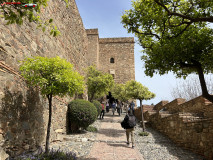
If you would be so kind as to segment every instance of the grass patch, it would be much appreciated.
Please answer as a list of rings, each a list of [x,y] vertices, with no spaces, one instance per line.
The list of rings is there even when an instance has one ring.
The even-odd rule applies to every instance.
[[[148,136],[150,134],[147,132],[141,132],[137,135],[142,136]]]
[[[89,125],[86,129],[87,131],[92,132],[97,132],[98,131],[96,127],[90,126]]]

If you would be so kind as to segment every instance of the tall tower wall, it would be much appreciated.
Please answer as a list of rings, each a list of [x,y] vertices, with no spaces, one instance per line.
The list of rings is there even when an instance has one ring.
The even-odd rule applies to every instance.
[[[86,32],[87,32],[88,42],[89,47],[88,48],[88,52],[86,57],[89,65],[96,65],[98,69],[99,65],[99,38],[98,29],[87,29]]]
[[[100,38],[99,41],[99,69],[105,72],[109,73],[113,75],[116,83],[124,83],[130,80],[135,80],[135,73],[134,54],[134,38],[128,38],[130,37],[126,38]],[[114,64],[113,62],[114,59]]]

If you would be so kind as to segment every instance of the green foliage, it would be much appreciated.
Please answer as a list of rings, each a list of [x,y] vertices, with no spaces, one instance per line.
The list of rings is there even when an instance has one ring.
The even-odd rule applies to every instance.
[[[168,73],[169,71],[173,71],[179,77],[183,76],[185,77],[189,74],[196,71],[195,65],[194,61],[199,62],[204,70],[204,73],[208,73],[212,71],[212,67],[211,63],[213,59],[213,53],[212,55],[213,47],[212,39],[213,37],[213,30],[207,27],[205,23],[197,23],[193,25],[187,26],[189,24],[177,25],[182,22],[182,18],[175,16],[168,15],[168,13],[162,6],[157,3],[158,0],[155,0],[155,2],[148,0],[137,0],[132,3],[133,8],[125,12],[122,18],[122,22],[129,32],[134,33],[139,39],[140,44],[144,47],[143,53],[146,53],[142,57],[142,59],[145,63],[145,74],[152,77],[154,73],[158,73],[161,75]],[[166,3],[166,2],[161,1],[161,3],[164,3],[169,10],[174,10],[174,2],[176,7],[176,12],[181,14],[185,13],[185,14],[194,18],[205,16],[209,17],[207,16],[212,12],[212,8],[209,8],[202,0],[193,2],[200,5],[197,5],[192,6],[191,1],[181,0],[177,1],[173,0]],[[206,2],[211,6],[213,6],[213,3]],[[192,8],[189,10],[190,6]],[[187,21],[186,19],[183,21]]]
[[[49,106],[49,117],[47,131],[46,141],[45,152],[48,153],[49,147],[50,130],[51,126],[52,104],[52,97],[57,95],[59,96],[63,96],[68,94],[70,96],[74,95],[76,93],[81,93],[83,92],[84,84],[83,78],[79,73],[74,71],[73,68],[72,64],[71,64],[65,60],[60,58],[60,57],[51,58],[43,57],[37,57],[33,58],[28,58],[21,62],[23,63],[20,68],[21,73],[22,71],[22,76],[28,81],[30,86],[39,86],[41,91],[41,94],[47,97],[48,98]]]
[[[147,132],[139,132],[139,134],[137,135],[142,136],[148,136],[150,134]]]
[[[21,4],[7,5],[0,5],[0,18],[1,18],[7,21],[7,25],[16,23],[14,24],[22,25],[25,20],[27,20],[30,22],[36,22],[38,28],[40,28],[44,31],[48,28],[53,36],[56,36],[60,34],[60,33],[57,28],[53,23],[52,25],[53,19],[45,20],[47,21],[41,20],[41,19],[39,15],[41,14],[41,8],[43,8],[47,7],[47,1],[49,0],[35,0],[28,2],[30,1],[24,0],[15,0],[12,2],[21,2]],[[25,7],[21,5],[32,3],[37,4],[37,6],[32,8],[33,7]],[[1,0],[0,0],[0,4],[2,4],[7,1]],[[68,0],[64,0],[67,4],[68,4]]]
[[[101,114],[102,106],[100,102],[95,100],[93,101],[92,102],[96,108],[98,113],[99,116]]]
[[[47,95],[51,94],[54,96],[56,95],[63,96],[67,94],[71,96],[72,96],[76,93],[82,93],[84,88],[84,80],[82,76],[77,72],[73,70],[73,65],[68,62],[64,59],[62,59],[59,57],[52,58],[42,57],[36,57],[34,58],[28,58],[24,60],[22,66],[21,64],[20,71],[22,72],[22,76],[28,81],[30,85],[39,86],[41,90],[42,95]]]
[[[68,106],[68,118],[70,122],[71,128],[69,129],[73,132],[76,132],[81,128],[85,129],[97,119],[98,113],[96,107],[90,102],[85,100],[79,99],[78,99],[70,102]]]
[[[213,30],[205,27],[201,28],[199,27],[191,26],[188,30],[176,38],[170,39],[166,39],[158,42],[152,43],[152,49],[145,49],[146,56],[145,54],[142,58],[145,62],[145,66],[146,70],[145,73],[150,76],[153,76],[153,73],[158,73],[161,75],[167,73],[171,71],[179,77],[183,76],[185,77],[189,74],[197,72],[195,61],[201,64],[204,73],[208,73],[212,71],[213,67],[212,68],[213,53],[212,55],[213,47]]]
[[[139,82],[132,80],[130,82],[129,80],[126,84],[126,88],[128,97],[131,97],[132,99],[147,100],[151,99],[155,97],[155,94],[149,91],[147,87],[144,86]]]
[[[166,37],[175,37],[182,33],[186,29],[192,24],[201,25],[205,24],[205,22],[213,22],[213,17],[211,16],[213,13],[213,4],[211,1],[201,0],[195,0],[191,1],[187,0],[172,0],[168,1],[156,0],[132,0],[132,9],[125,11],[122,17],[122,22],[129,32],[136,33],[139,38],[141,42],[146,46],[150,46],[150,41],[155,37],[156,39]],[[179,31],[175,34],[170,34],[173,29]]]
[[[87,131],[92,132],[97,132],[98,131],[96,127],[90,126],[89,125],[86,129]]]
[[[77,159],[75,154],[71,152],[66,152],[66,153],[60,150],[60,149],[58,150],[52,150],[48,153],[43,152],[39,154],[35,155],[22,155],[16,158],[16,160],[57,160],[55,159],[60,160],[75,160]]]
[[[102,73],[102,72],[97,70],[95,66],[91,66],[87,68],[87,70],[86,83],[88,88],[88,92],[89,100],[91,101],[95,98],[99,98],[103,96],[109,92],[114,83],[113,76],[107,73]]]
[[[125,84],[115,84],[112,89],[111,91],[112,95],[114,98],[119,100],[123,102],[127,102],[130,98],[128,97],[126,88]]]
[[[152,1],[148,0],[135,0],[132,4],[132,8],[124,13],[122,17],[122,22],[129,32],[134,33],[136,37],[138,37],[140,45],[144,47],[142,59],[145,63],[145,74],[152,77],[155,73],[159,73],[161,75],[166,74],[171,71],[179,77],[186,78],[189,74],[194,73],[199,74],[199,77],[202,90],[202,96],[203,96],[210,101],[213,102],[213,96],[208,93],[204,77],[204,74],[212,73],[213,69],[211,63],[213,59],[213,31],[206,22],[213,22],[213,18],[211,15],[213,12],[213,4],[211,1],[199,0],[190,1],[186,0],[176,0],[166,1],[156,0]]]

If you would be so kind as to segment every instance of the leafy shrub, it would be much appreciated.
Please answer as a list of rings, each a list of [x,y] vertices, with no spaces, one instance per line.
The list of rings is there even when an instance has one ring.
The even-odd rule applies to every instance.
[[[60,150],[52,150],[48,152],[50,153],[41,152],[40,154],[34,155],[30,154],[26,155],[22,155],[14,159],[17,160],[75,160],[77,159],[75,154],[71,152],[67,152],[65,153],[59,149]]]
[[[97,132],[97,128],[92,126],[88,126],[86,129],[87,131],[92,132]]]
[[[74,100],[69,103],[68,108],[68,116],[70,127],[71,132],[76,132],[81,128],[85,129],[96,120],[98,115],[97,110],[93,103],[90,102],[82,99],[77,99],[79,100]]]
[[[101,113],[102,107],[100,102],[95,100],[91,102],[95,105],[95,106],[97,110],[99,116]]]
[[[139,136],[148,136],[150,134],[147,132],[141,132],[140,131]]]

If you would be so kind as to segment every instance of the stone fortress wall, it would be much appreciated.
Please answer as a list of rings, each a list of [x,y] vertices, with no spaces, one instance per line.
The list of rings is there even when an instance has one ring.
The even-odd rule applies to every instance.
[[[25,82],[19,72],[19,61],[24,59],[26,57],[41,56],[52,57],[59,56],[66,59],[73,64],[76,69],[82,74],[83,68],[88,66],[85,56],[87,54],[88,42],[87,35],[82,22],[81,18],[74,0],[69,1],[72,5],[66,8],[66,2],[53,0],[48,2],[48,7],[42,10],[41,16],[45,19],[54,18],[54,22],[57,26],[62,35],[55,38],[50,35],[49,32],[43,32],[37,28],[36,24],[24,22],[23,26],[13,25],[4,25],[5,23],[1,18],[0,26],[0,152],[3,157],[5,151],[11,155],[16,155],[26,150],[35,151],[38,146],[44,144],[48,117],[48,101],[40,95],[38,89],[34,89],[28,88]],[[65,129],[66,123],[66,117],[67,103],[71,100],[67,98],[62,99],[58,98],[53,98],[53,113],[51,133],[51,141],[57,139],[57,129]]]
[[[87,57],[90,62],[91,65],[94,64],[96,65],[98,69],[110,74],[113,75],[114,79],[116,83],[124,83],[130,80],[135,80],[135,73],[134,52],[134,39],[133,37],[111,38],[99,38],[98,31],[98,29],[88,29],[86,30],[89,42],[88,52],[88,56]],[[114,61],[113,63],[109,60],[113,59]]]
[[[179,145],[191,150],[199,154],[204,155],[207,159],[212,160],[213,158],[213,104],[201,96],[196,98],[189,101],[185,102],[185,99],[176,99],[169,103],[168,101],[162,101],[154,106],[144,107],[149,109],[145,110],[144,116],[146,121],[151,124],[151,126],[155,128],[161,132],[166,135],[173,141]],[[137,118],[141,120],[141,111],[139,107],[136,111]]]
[[[41,56],[52,57],[58,56],[66,59],[73,64],[75,69],[83,75],[84,75],[84,68],[94,63],[100,70],[103,62],[99,60],[99,47],[100,47],[97,29],[85,30],[83,23],[76,5],[75,0],[70,0],[70,4],[68,8],[66,7],[66,3],[63,1],[50,0],[47,7],[41,11],[42,18],[45,19],[53,18],[56,25],[61,32],[61,36],[53,37],[47,32],[43,32],[39,30],[34,22],[32,23],[24,22],[24,24],[20,26],[14,24],[6,26],[4,21],[0,18],[0,159],[5,159],[7,155],[5,151],[12,156],[18,155],[24,151],[34,151],[45,142],[45,138],[48,116],[48,103],[46,99],[39,94],[39,89],[27,87],[25,80],[21,76],[19,72],[20,60],[22,60],[26,57]],[[66,121],[67,103],[72,100],[66,96],[65,98],[53,97],[53,110],[50,142],[60,140],[59,132],[66,133]],[[132,43],[128,43],[130,47],[122,41],[126,48],[125,54],[130,53],[130,62],[133,68],[129,69],[129,72],[134,73],[134,44],[132,39]],[[123,51],[118,46],[117,50],[118,52]],[[118,62],[113,65],[123,65]],[[135,75],[130,75],[133,80]],[[126,59],[129,58],[127,54]],[[104,54],[108,54],[106,51]],[[122,47],[119,43],[118,45]]]

